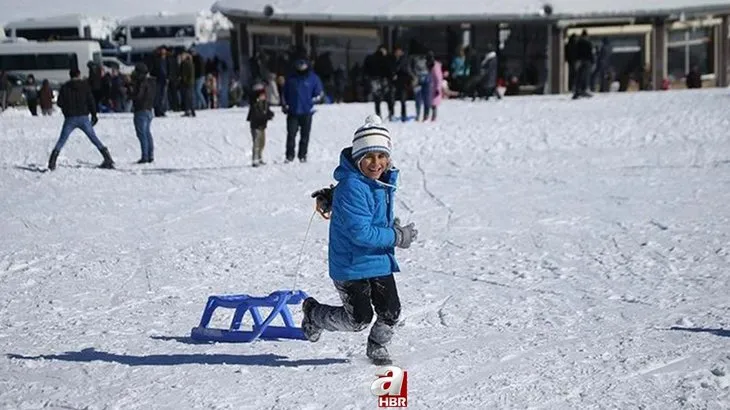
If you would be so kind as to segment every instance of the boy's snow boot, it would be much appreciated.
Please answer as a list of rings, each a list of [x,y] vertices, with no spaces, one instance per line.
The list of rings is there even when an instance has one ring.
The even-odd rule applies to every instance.
[[[58,154],[59,156],[59,151],[55,150],[53,150],[49,159],[48,166],[49,170],[54,170],[56,169],[56,165]]]
[[[311,321],[311,315],[313,308],[320,304],[314,298],[310,297],[304,300],[302,307],[303,312],[302,329],[306,338],[311,342],[315,342],[318,341],[322,333],[322,329],[314,325]]]
[[[100,150],[100,151],[103,156],[103,161],[101,165],[100,163],[100,168],[110,169],[114,168],[114,162],[108,150],[109,149],[105,147]]]
[[[379,365],[387,365],[392,363],[389,352],[386,347],[375,342],[372,339],[368,338],[368,343],[366,352],[367,356],[374,364]]]

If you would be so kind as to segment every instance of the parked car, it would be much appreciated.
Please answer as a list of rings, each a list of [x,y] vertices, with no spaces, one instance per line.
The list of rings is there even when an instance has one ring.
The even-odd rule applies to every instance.
[[[116,57],[106,56],[102,56],[102,63],[106,70],[117,69],[120,74],[127,75],[131,75],[134,70],[134,66],[128,65],[124,63]]]
[[[26,76],[22,74],[18,73],[8,73],[7,77],[11,85],[11,88],[7,98],[7,102],[8,106],[14,106],[23,105],[25,102],[25,97],[23,92],[23,88],[26,80]]]

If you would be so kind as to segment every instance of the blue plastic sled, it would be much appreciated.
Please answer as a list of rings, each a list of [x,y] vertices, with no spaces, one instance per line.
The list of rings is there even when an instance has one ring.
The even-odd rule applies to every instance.
[[[200,341],[235,342],[241,342],[248,343],[260,338],[266,340],[289,339],[306,340],[302,329],[294,324],[291,313],[287,305],[299,305],[309,296],[303,291],[277,290],[266,297],[254,297],[247,294],[210,296],[203,313],[199,326],[191,329],[191,338]],[[236,309],[229,329],[208,328],[208,326],[215,310],[219,307],[223,308]],[[242,320],[248,310],[254,322],[252,330],[240,330]],[[264,320],[258,310],[259,307],[272,307],[271,313]],[[277,315],[281,315],[285,326],[269,326]]]

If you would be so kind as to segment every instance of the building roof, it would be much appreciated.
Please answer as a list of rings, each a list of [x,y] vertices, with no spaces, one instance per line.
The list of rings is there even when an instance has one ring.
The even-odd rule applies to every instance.
[[[364,22],[391,21],[455,21],[540,19],[545,17],[544,7],[548,2],[552,7],[552,18],[601,18],[667,15],[724,12],[730,13],[730,0],[460,0],[456,1],[438,0],[376,0],[356,1],[334,0],[218,0],[213,6],[213,11],[218,11],[230,17],[253,18],[265,18],[264,12],[265,6],[271,6],[274,12],[271,18],[277,20]]]

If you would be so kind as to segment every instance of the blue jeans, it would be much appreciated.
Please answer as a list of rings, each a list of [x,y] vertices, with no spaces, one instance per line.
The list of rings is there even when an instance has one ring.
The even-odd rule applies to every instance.
[[[205,79],[206,78],[202,76],[195,79],[194,92],[194,99],[195,109],[202,109],[206,108],[206,102],[205,97],[202,91],[202,89]]]
[[[416,107],[416,120],[419,120],[422,105],[424,108],[424,114],[423,119],[425,120],[428,118],[430,111],[432,99],[431,90],[431,77],[429,74],[425,79],[421,79],[421,81],[418,85],[414,91],[414,96]]]
[[[154,144],[150,128],[153,117],[153,113],[149,110],[145,111],[136,111],[133,118],[136,135],[140,142],[141,150],[141,159],[146,160],[150,160],[154,159]]]
[[[168,106],[167,85],[165,81],[158,81],[156,85],[156,92],[154,106],[155,113],[159,115],[164,115],[167,110]]]
[[[97,149],[101,151],[104,147],[103,145],[96,135],[88,116],[74,116],[72,117],[66,117],[63,124],[60,136],[55,146],[54,150],[60,152],[67,141],[71,133],[76,129],[81,129]]]

